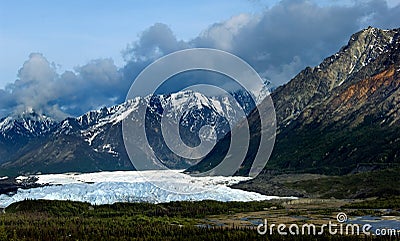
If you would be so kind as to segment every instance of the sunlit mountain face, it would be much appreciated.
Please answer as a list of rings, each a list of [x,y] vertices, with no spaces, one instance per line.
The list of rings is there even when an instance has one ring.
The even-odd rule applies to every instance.
[[[276,112],[278,127],[277,137],[273,153],[267,165],[266,169],[300,173],[308,172],[333,175],[355,173],[363,171],[398,167],[400,162],[400,140],[398,135],[400,126],[399,92],[400,80],[400,40],[399,29],[385,30],[370,27],[352,35],[347,45],[343,46],[339,51],[314,67],[307,67],[286,84],[273,91],[272,96]],[[212,152],[191,170],[203,170],[210,166],[215,166],[216,156],[228,148],[223,138]],[[251,164],[251,152],[241,168],[244,175]],[[253,150],[253,156],[259,150]]]

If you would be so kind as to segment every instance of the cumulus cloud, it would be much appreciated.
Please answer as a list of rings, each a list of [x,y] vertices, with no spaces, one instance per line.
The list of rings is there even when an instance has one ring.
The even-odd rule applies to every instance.
[[[102,106],[108,106],[123,101],[122,97],[126,92],[129,85],[123,77],[123,75],[119,68],[115,65],[112,59],[96,59],[98,60],[93,60],[86,65],[75,68],[75,72],[67,71],[59,76],[59,85],[57,86],[55,91],[62,97],[57,101],[64,112],[68,113],[79,114],[89,110],[98,108]]]
[[[125,59],[130,61],[139,62],[145,62],[149,61],[154,60],[164,55],[175,51],[181,49],[185,48],[189,45],[183,41],[178,41],[170,28],[166,24],[160,23],[156,23],[143,32],[140,36],[139,40],[129,45],[125,51],[124,50]]]
[[[54,89],[57,74],[55,70],[54,64],[49,63],[40,53],[32,53],[22,67],[18,72],[18,78],[14,83],[7,86],[6,89],[6,95],[14,99],[10,102],[14,104],[15,111],[20,112],[30,108],[39,109],[43,109],[52,108],[49,105],[48,100],[55,98],[57,93],[54,93],[53,89]]]
[[[5,114],[12,112],[19,113],[31,109],[58,119],[62,119],[69,115],[76,115],[101,106],[114,104],[116,100],[120,101],[121,91],[125,91],[127,87],[118,68],[116,67],[111,59],[102,59],[94,60],[84,66],[78,67],[74,71],[67,71],[62,74],[58,74],[55,64],[51,63],[40,53],[33,53],[18,72],[18,78],[14,83],[7,86],[5,90],[0,90],[0,111]]]
[[[256,17],[246,14],[239,14],[241,15],[234,16],[228,20],[224,22],[220,23],[216,23],[201,33],[199,37],[191,43],[197,47],[211,47],[228,51],[233,51],[236,36],[240,33],[243,27],[249,28],[253,22],[257,21]]]
[[[321,60],[337,51],[349,38],[351,34],[370,25],[382,28],[395,28],[400,26],[400,5],[388,6],[385,0],[356,0],[349,4],[337,4],[321,5],[305,0],[283,0],[257,15],[240,14],[220,23],[215,23],[190,41],[178,40],[171,29],[165,24],[157,23],[140,33],[138,40],[132,43],[122,52],[126,62],[125,66],[117,67],[111,59],[98,59],[63,73],[58,73],[56,65],[50,62],[40,53],[31,54],[18,73],[18,79],[0,92],[0,116],[28,108],[34,109],[60,119],[68,115],[79,115],[89,110],[122,102],[133,80],[144,67],[159,57],[177,50],[193,47],[209,47],[229,51],[241,57],[255,68],[264,78],[268,79],[276,86],[284,84],[305,67],[317,65]]]

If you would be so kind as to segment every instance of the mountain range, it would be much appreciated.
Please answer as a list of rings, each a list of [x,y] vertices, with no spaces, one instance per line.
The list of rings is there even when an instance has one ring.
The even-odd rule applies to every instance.
[[[95,111],[91,111],[75,118],[70,117],[58,123],[52,119],[31,109],[16,115],[11,115],[0,120],[0,173],[9,174],[57,173],[64,172],[91,172],[109,170],[134,170],[124,146],[122,131],[122,121],[129,116],[136,120],[141,120],[139,109],[146,108],[148,102],[150,106],[146,121],[136,121],[134,129],[143,128],[143,124],[147,124],[147,140],[135,139],[133,144],[138,158],[143,158],[151,160],[156,158],[162,160],[163,164],[170,168],[179,169],[184,169],[194,164],[169,150],[159,130],[160,126],[160,120],[164,110],[168,120],[172,121],[178,118],[180,135],[185,143],[190,146],[197,146],[202,140],[216,141],[224,137],[230,130],[229,124],[236,115],[237,103],[226,96],[208,97],[198,92],[188,90],[166,95],[139,97],[109,108],[105,107]],[[252,103],[247,99],[251,96],[239,92],[234,95],[242,103]],[[210,125],[215,132],[215,136],[210,133],[198,131],[206,124]],[[151,155],[146,147],[146,141],[158,156]],[[251,111],[254,107],[247,105],[247,112]],[[222,113],[229,113],[225,117]]]
[[[384,30],[370,27],[351,36],[349,42],[336,53],[323,60],[318,66],[306,68],[286,84],[275,89],[271,94],[275,107],[277,122],[276,144],[270,159],[259,179],[271,172],[298,173],[309,173],[333,175],[342,175],[391,168],[398,168],[400,163],[400,49],[400,29]],[[143,108],[143,98],[138,98],[116,106],[89,112],[77,118],[70,118],[57,122],[46,116],[29,110],[21,114],[9,116],[0,120],[0,174],[41,173],[76,171],[87,172],[106,170],[130,170],[134,169],[126,153],[122,138],[121,121],[129,114],[134,114],[137,108]],[[161,102],[168,105],[170,109],[179,113],[186,110],[192,110],[180,122],[182,139],[189,145],[196,146],[200,140],[198,132],[203,124],[213,122],[217,143],[211,152],[204,158],[191,162],[172,154],[157,131],[156,124],[150,122],[149,144],[166,166],[181,169],[190,167],[189,172],[205,171],[218,164],[229,147],[230,131],[229,120],[221,115],[221,111],[233,110],[234,103],[226,99],[208,97],[196,92],[187,91],[168,95],[143,97],[151,99],[152,107],[150,113],[155,121],[163,114],[159,107]],[[237,174],[247,175],[255,155],[258,150],[250,145],[246,158]],[[257,113],[249,107],[246,111],[250,128],[257,128]],[[249,97],[240,93],[235,99],[247,103]],[[145,140],[138,140],[136,144],[140,150]],[[259,138],[259,133],[255,132],[250,142]],[[144,152],[139,156],[153,158],[149,153]]]
[[[352,35],[347,45],[315,67],[307,67],[286,84],[277,88],[271,95],[275,106],[278,129],[274,150],[265,171],[283,171],[287,173],[313,173],[335,175],[340,175],[390,167],[398,167],[400,163],[400,50],[400,40],[399,29],[385,30],[370,27]],[[196,166],[191,167],[190,171],[204,171],[218,164],[220,156],[227,149],[226,140],[222,139],[215,147],[213,151]],[[247,174],[252,158],[257,150],[250,150],[238,174]],[[256,125],[251,121],[257,119],[249,116],[250,126]]]

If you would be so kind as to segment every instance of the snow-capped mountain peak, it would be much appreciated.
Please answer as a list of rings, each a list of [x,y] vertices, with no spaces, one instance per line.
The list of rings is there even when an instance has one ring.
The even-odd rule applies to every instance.
[[[185,90],[177,93],[139,97],[111,107],[104,107],[98,110],[90,111],[78,117],[70,117],[58,123],[45,115],[40,114],[32,110],[28,110],[21,114],[7,117],[0,121],[0,135],[6,136],[3,148],[0,148],[0,154],[3,153],[0,163],[4,163],[0,168],[10,168],[32,173],[41,172],[45,169],[53,172],[64,171],[82,171],[81,166],[86,171],[115,170],[132,170],[132,164],[126,152],[122,134],[122,122],[129,116],[133,121],[134,146],[139,154],[138,158],[146,158],[154,160],[154,155],[149,152],[158,153],[157,158],[162,160],[167,167],[183,169],[191,165],[190,161],[175,155],[168,147],[160,130],[160,119],[166,120],[170,124],[178,127],[180,133],[175,133],[187,146],[197,147],[202,140],[213,141],[221,139],[230,131],[231,125],[235,123],[242,114],[240,104],[246,108],[245,113],[249,113],[252,107],[249,94],[237,93],[233,96],[207,96],[201,93],[189,90]],[[146,127],[146,137],[141,137],[134,134]],[[6,162],[15,159],[15,153],[23,147],[25,153],[18,153],[18,161]],[[5,146],[14,146],[15,151]],[[34,142],[30,137],[38,137]],[[52,170],[52,164],[58,168]],[[142,113],[146,114],[145,120]],[[204,126],[212,128],[202,128]],[[149,144],[152,150],[148,148]]]
[[[21,113],[16,113],[0,120],[0,132],[3,137],[7,137],[12,138],[12,135],[19,135],[29,137],[34,137],[39,136],[46,133],[50,131],[51,128],[55,126],[57,122],[53,119],[43,114],[40,114],[31,108]]]

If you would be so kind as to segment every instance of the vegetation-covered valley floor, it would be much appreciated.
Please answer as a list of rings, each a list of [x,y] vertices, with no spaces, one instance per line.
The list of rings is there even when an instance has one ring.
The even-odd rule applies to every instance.
[[[254,220],[268,218],[268,222],[298,223],[300,224],[310,220],[317,225],[324,221],[330,220],[334,221],[338,212],[346,212],[349,216],[366,215],[385,216],[389,215],[393,218],[399,220],[400,214],[400,197],[392,197],[379,199],[351,200],[319,199],[278,200],[255,202],[229,202],[225,203],[214,201],[186,202],[175,202],[158,204],[140,203],[121,203],[97,206],[86,203],[67,201],[28,200],[13,204],[6,208],[0,215],[0,240],[399,240],[399,236],[354,236],[332,235],[327,234],[314,236],[306,235],[291,235],[283,236],[276,233],[269,235],[261,235],[257,233]]]

